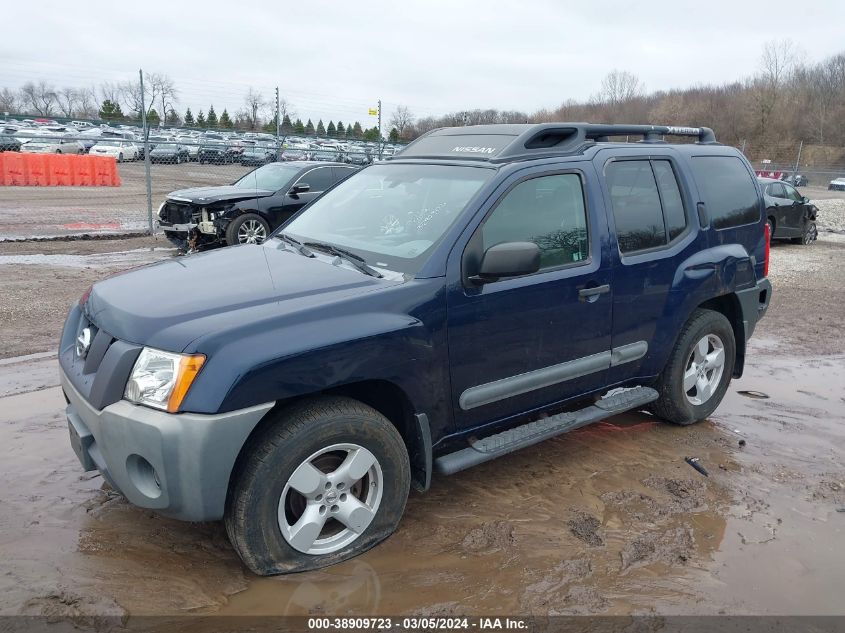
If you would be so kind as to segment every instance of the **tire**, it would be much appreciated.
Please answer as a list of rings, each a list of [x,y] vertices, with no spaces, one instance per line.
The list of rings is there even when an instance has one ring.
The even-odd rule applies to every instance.
[[[181,156],[179,155],[177,155],[175,160],[175,164],[179,165],[180,163],[181,165]]]
[[[771,217],[767,217],[766,223],[767,223],[769,230],[770,241],[774,240],[775,238],[775,225],[774,221]]]
[[[717,407],[723,398],[732,377],[736,355],[736,344],[732,326],[723,314],[711,310],[697,309],[683,327],[667,363],[655,386],[660,398],[648,407],[652,413],[669,422],[681,425],[688,425],[707,418]],[[703,389],[704,382],[694,381],[693,386],[686,390],[685,379],[701,375],[696,367],[700,367],[707,386]],[[703,349],[695,350],[702,340],[707,342],[707,353],[702,353]],[[717,351],[721,345],[721,367],[718,366]],[[705,363],[700,362],[703,356],[709,360]]]
[[[260,244],[266,239],[270,232],[269,224],[260,215],[253,213],[244,213],[231,222],[226,229],[226,241],[228,245],[247,244]]]
[[[124,161],[124,157],[123,153],[119,153],[119,155],[117,161],[117,162],[121,163]]]
[[[792,238],[791,241],[794,244],[805,245],[809,245],[817,239],[817,227],[815,222],[809,221],[804,224],[802,236],[797,238]]]
[[[302,401],[279,413],[264,431],[248,441],[234,470],[227,498],[224,522],[231,543],[249,569],[260,576],[319,569],[354,557],[370,549],[394,532],[402,516],[410,487],[410,469],[407,451],[399,432],[383,415],[368,406],[347,397],[329,397]],[[355,484],[351,483],[358,474],[343,478],[343,465],[354,461],[367,470]],[[307,512],[313,520],[311,532],[296,529]],[[316,474],[320,478],[292,477],[296,472]],[[306,496],[296,490],[306,484]],[[358,514],[352,515],[349,509],[357,506]],[[341,521],[351,521],[354,530]]]

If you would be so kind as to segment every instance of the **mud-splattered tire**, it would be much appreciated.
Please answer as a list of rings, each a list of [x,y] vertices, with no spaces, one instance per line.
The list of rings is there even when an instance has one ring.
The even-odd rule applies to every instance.
[[[249,569],[262,576],[318,569],[349,559],[370,549],[394,532],[403,513],[410,486],[409,458],[402,437],[388,419],[367,405],[347,397],[328,397],[300,402],[279,412],[244,448],[233,473],[227,500],[224,521],[231,543]],[[328,517],[311,540],[296,540],[294,527],[310,522],[311,510],[316,517]],[[364,466],[368,468],[357,484],[352,484],[337,473],[358,475]],[[362,508],[369,512],[361,519]],[[362,455],[364,461],[351,459]]]
[[[648,408],[657,416],[669,422],[681,425],[688,425],[704,419],[713,413],[723,398],[731,379],[735,363],[736,345],[733,329],[726,316],[712,310],[698,309],[691,316],[682,329],[667,363],[655,387],[660,397]],[[712,379],[712,387],[706,398],[697,397],[698,384],[707,385],[708,374]],[[691,385],[684,380],[693,377],[699,367],[698,377],[702,382]],[[717,367],[718,349],[721,349],[721,365]],[[709,372],[706,358],[714,358]],[[720,369],[718,377],[714,373]]]

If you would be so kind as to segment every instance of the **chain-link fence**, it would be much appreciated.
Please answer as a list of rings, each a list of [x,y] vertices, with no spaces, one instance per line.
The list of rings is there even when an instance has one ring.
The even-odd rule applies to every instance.
[[[786,180],[802,187],[810,187],[814,189],[829,189],[832,180],[845,177],[845,147],[806,143],[802,141],[788,142],[756,142],[744,141],[738,146],[748,158],[758,175]]]
[[[23,157],[38,155],[89,156],[114,160],[116,169],[115,183],[109,186],[86,186],[74,180],[73,175],[58,183],[55,174],[48,173],[37,182],[27,182],[26,166],[18,170],[17,179],[8,176],[0,191],[0,240],[14,240],[61,237],[84,234],[96,235],[150,233],[156,230],[158,208],[169,192],[181,189],[230,185],[250,171],[268,163],[283,161],[330,161],[356,166],[364,166],[399,151],[399,144],[301,135],[274,135],[262,133],[203,131],[176,128],[154,129],[146,136],[141,128],[93,127],[86,130],[72,129],[68,126],[14,127],[7,124],[0,135],[0,150],[20,153]]]

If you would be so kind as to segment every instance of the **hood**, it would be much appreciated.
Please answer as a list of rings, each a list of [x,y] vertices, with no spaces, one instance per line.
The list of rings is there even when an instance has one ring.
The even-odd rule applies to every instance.
[[[118,339],[171,351],[181,351],[198,338],[243,327],[249,324],[259,327],[261,322],[271,320],[317,318],[303,313],[322,314],[333,305],[371,291],[378,291],[403,282],[368,277],[355,270],[337,266],[318,258],[308,258],[288,250],[279,242],[273,240],[262,246],[247,245],[225,248],[201,254],[175,258],[117,274],[94,285],[84,308],[87,315],[96,325]]]
[[[248,189],[231,186],[221,186],[217,187],[201,187],[185,189],[172,192],[168,195],[168,199],[179,201],[188,201],[198,204],[207,204],[216,202],[265,197],[272,195],[274,192],[268,190],[258,189]]]

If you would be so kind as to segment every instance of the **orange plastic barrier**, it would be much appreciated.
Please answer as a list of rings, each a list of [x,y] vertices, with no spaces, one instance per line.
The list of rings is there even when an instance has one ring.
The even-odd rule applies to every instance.
[[[26,180],[26,184],[32,186],[47,186],[51,184],[50,172],[48,159],[48,155],[40,154],[23,154],[24,160]]]
[[[121,186],[121,180],[118,173],[115,158],[84,155],[36,154],[12,152],[0,152],[0,185],[13,186]]]
[[[17,186],[26,185],[26,170],[23,155],[15,152],[3,152],[3,159],[2,170],[3,184],[9,186]]]
[[[61,186],[70,186],[74,185],[74,172],[72,164],[72,160],[77,157],[71,155],[51,155],[49,162],[49,166],[51,171],[51,184]]]

